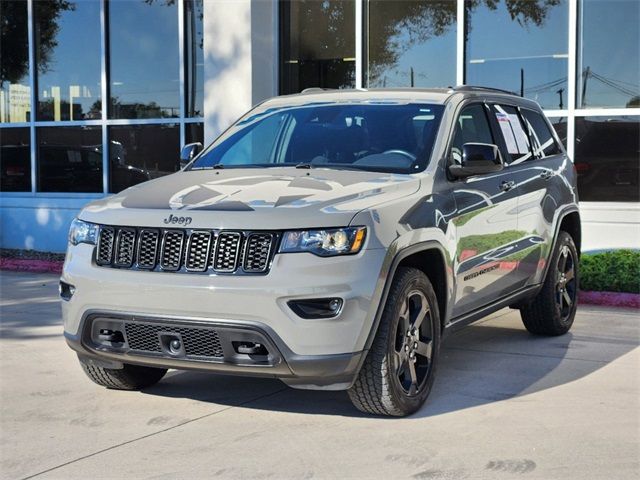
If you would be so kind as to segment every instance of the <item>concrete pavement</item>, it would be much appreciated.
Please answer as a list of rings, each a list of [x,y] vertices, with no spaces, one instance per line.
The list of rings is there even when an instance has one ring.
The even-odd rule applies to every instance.
[[[372,418],[356,412],[344,392],[308,392],[289,389],[277,380],[243,378],[188,372],[170,372],[160,384],[143,392],[110,391],[94,385],[84,375],[61,335],[62,331],[55,276],[1,272],[0,377],[0,478],[12,478],[262,478],[509,479],[626,479],[640,476],[640,319],[637,311],[581,307],[571,334],[555,338],[538,338],[527,335],[515,311],[503,310],[447,339],[432,394],[422,411],[407,419]]]

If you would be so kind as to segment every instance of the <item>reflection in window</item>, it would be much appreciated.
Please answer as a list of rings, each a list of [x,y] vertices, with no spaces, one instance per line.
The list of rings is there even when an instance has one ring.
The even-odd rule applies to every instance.
[[[542,114],[525,108],[521,110],[522,117],[526,126],[527,126],[529,135],[533,144],[534,157],[541,158],[559,154],[561,151],[553,135],[553,133]]]
[[[185,8],[185,60],[186,75],[185,76],[187,100],[186,117],[202,117],[204,113],[204,65],[203,42],[203,4],[202,0],[185,0],[184,4]]]
[[[177,7],[178,2],[154,0],[141,1],[113,0],[108,3],[109,22],[110,118],[146,118],[175,117],[179,115],[179,65]]]
[[[38,145],[37,157],[38,165],[38,191],[45,192],[103,192],[102,155],[102,140],[101,127],[48,127],[37,129],[36,134]]]
[[[351,0],[298,0],[280,2],[280,48],[281,52],[280,89],[281,94],[297,93],[306,88],[313,87],[340,88],[351,88],[355,86],[355,2]]]
[[[565,149],[567,148],[567,117],[553,117],[548,119],[549,120],[557,134],[561,142]]]
[[[371,0],[368,4],[368,70],[365,84],[369,87],[444,87],[455,84],[456,78],[456,0],[415,0],[405,1]]]
[[[186,123],[185,126],[185,135],[186,143],[193,143],[198,142],[204,145],[204,123]]]
[[[582,24],[579,28],[581,34],[578,47],[577,98],[577,108],[610,107],[640,107],[640,31],[639,27],[640,7],[638,0],[583,0],[580,4]]]
[[[568,31],[568,0],[533,0],[529,1],[499,0],[465,0],[466,30],[465,52],[466,72],[465,83],[509,90],[535,100],[544,108],[562,109],[567,107]]]
[[[30,133],[29,128],[5,128],[0,131],[0,191],[6,192],[11,191],[31,191],[30,137]]]
[[[161,125],[137,125],[113,126],[109,128],[110,185],[110,192],[118,192],[130,186],[155,178],[175,172],[179,169],[179,147],[180,137],[178,124],[163,124]]]
[[[30,103],[29,68],[27,10],[27,2],[2,0],[0,4],[0,25],[1,29],[0,50],[0,123],[13,122],[25,122],[30,120],[31,108]]]
[[[578,174],[578,190],[581,201],[611,201],[634,202],[640,201],[640,159],[638,155],[640,148],[640,117],[594,117],[576,118],[575,163]]]
[[[66,2],[49,2],[39,1],[34,3],[36,49],[38,112],[38,120],[68,120],[97,119],[101,117],[100,84],[100,17],[100,1]]]

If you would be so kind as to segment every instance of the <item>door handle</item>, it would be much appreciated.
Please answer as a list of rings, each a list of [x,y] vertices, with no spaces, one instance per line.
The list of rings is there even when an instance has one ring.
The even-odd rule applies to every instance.
[[[514,188],[516,185],[515,181],[503,181],[500,185],[500,189],[505,192],[510,190]]]
[[[555,176],[555,173],[551,170],[546,169],[542,171],[543,172],[539,175],[541,179],[548,180],[554,176]]]

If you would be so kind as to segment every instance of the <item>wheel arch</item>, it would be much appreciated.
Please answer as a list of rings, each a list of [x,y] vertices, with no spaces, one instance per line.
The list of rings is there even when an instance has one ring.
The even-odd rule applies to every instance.
[[[559,231],[565,231],[573,238],[579,257],[581,254],[581,221],[579,212],[576,210],[565,214],[560,220],[559,227],[556,231],[554,245],[557,240]]]

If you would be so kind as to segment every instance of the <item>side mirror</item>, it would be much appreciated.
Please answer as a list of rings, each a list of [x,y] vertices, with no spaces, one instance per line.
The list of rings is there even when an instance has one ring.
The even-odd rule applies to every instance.
[[[462,148],[462,158],[460,164],[453,164],[449,166],[449,171],[452,176],[456,178],[462,178],[470,176],[497,172],[503,170],[504,164],[499,149],[496,145],[480,143],[465,143]]]
[[[184,168],[203,148],[202,144],[198,142],[194,143],[190,143],[181,148],[180,157],[180,169]]]

